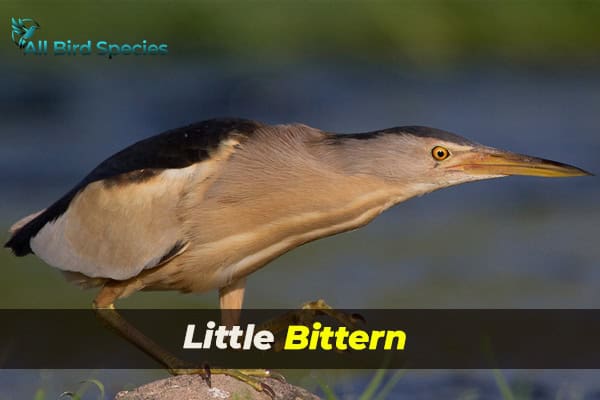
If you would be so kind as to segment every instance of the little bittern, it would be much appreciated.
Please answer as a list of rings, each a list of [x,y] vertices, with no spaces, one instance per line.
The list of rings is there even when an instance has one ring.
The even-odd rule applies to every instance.
[[[224,323],[231,325],[238,321],[243,301],[246,277],[279,256],[307,242],[363,226],[390,207],[411,198],[442,188],[472,181],[514,175],[550,177],[570,177],[590,174],[573,166],[487,147],[442,130],[416,126],[398,127],[366,133],[336,134],[298,124],[273,126],[242,119],[213,119],[168,131],[139,142],[108,158],[51,206],[19,221],[11,228],[12,236],[6,244],[18,257],[33,253],[49,264],[62,270],[68,279],[84,286],[101,287],[93,305],[100,309],[111,309],[114,302],[139,290],[177,290],[185,292],[201,292],[218,289],[221,309],[233,310],[223,314]],[[113,311],[106,320],[122,334],[165,364],[173,372],[180,372],[176,363]]]

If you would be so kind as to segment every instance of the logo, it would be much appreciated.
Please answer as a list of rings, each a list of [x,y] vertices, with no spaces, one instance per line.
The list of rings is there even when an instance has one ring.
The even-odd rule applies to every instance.
[[[22,49],[24,55],[45,56],[50,54],[56,56],[88,56],[93,54],[106,57],[110,59],[118,55],[151,56],[168,54],[168,44],[164,43],[157,43],[144,39],[139,40],[133,43],[128,42],[122,43],[117,43],[104,40],[99,40],[95,41],[90,39],[80,42],[69,39],[63,40],[58,40],[32,39],[36,31],[40,29],[40,24],[30,18],[17,18],[11,17],[11,36],[12,40],[19,49]]]
[[[29,18],[21,18],[15,19],[14,16],[11,20],[12,35],[11,33],[12,40],[18,48],[24,48],[31,39],[37,30],[40,29],[40,25],[34,20]]]

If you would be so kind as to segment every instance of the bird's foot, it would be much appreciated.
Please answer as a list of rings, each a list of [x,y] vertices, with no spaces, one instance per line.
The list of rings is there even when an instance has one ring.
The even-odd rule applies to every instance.
[[[328,316],[350,329],[358,329],[360,324],[364,325],[366,322],[363,316],[359,314],[340,311],[334,309],[323,300],[318,300],[304,303],[298,310],[289,311],[260,325],[259,329],[265,329],[270,331],[276,335],[286,331],[289,325],[294,324],[299,324],[308,326],[315,322],[317,316],[322,315]],[[273,346],[274,351],[282,351],[285,342],[284,338],[278,335]]]
[[[325,302],[322,298],[318,300],[304,303],[301,308],[303,310],[313,310],[317,312],[314,314],[322,314],[327,315],[345,326],[349,328],[358,328],[358,324],[365,324],[366,322],[365,318],[361,315],[357,313],[347,313],[340,311],[336,310]]]
[[[169,370],[170,373],[174,375],[191,375],[195,374],[200,375],[210,388],[212,387],[211,376],[217,374],[227,375],[247,384],[259,392],[264,392],[272,398],[275,399],[275,393],[272,388],[261,380],[261,378],[271,378],[286,382],[285,377],[278,373],[270,370],[262,369],[213,369],[206,365],[202,368],[174,368]]]

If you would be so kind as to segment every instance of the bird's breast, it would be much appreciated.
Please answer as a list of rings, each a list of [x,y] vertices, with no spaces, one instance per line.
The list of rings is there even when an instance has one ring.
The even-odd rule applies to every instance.
[[[203,229],[199,226],[190,231],[192,246],[171,264],[165,267],[173,271],[171,282],[177,289],[193,292],[200,292],[222,287],[248,275],[285,253],[305,243],[363,226],[397,201],[390,189],[383,187],[371,187],[367,190],[357,190],[358,186],[348,192],[346,196],[330,192],[314,193],[310,196],[296,193],[294,201],[282,198],[282,193],[274,194],[265,200],[265,204],[258,204],[256,200],[224,206],[215,199],[204,211],[198,210],[198,221],[202,220],[210,230]],[[288,197],[294,191],[284,194]]]

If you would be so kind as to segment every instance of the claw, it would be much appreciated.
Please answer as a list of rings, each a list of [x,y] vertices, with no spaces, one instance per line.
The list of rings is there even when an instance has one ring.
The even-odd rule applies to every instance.
[[[361,314],[357,313],[354,313],[350,315],[351,320],[354,322],[360,321],[363,325],[366,325],[367,321],[366,320]]]
[[[276,396],[274,390],[268,385],[262,382],[260,382],[261,390],[266,393],[273,399],[275,399]]]
[[[268,377],[275,379],[283,383],[287,383],[287,381],[284,375],[274,371],[268,370]]]
[[[209,365],[205,363],[203,365],[204,373],[202,376],[203,379],[207,384],[209,388],[212,388],[211,375],[211,370]]]

